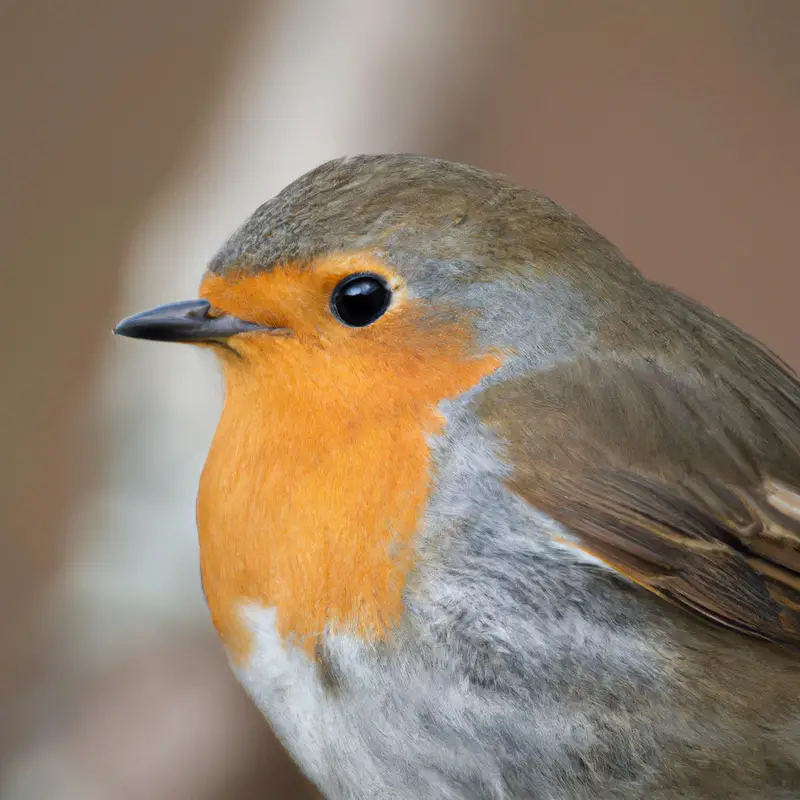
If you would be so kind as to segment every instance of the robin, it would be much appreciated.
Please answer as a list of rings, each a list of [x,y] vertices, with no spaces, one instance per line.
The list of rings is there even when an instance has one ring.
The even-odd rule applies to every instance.
[[[800,384],[796,376],[762,345],[704,307],[644,278],[612,244],[551,200],[484,171],[424,157],[385,155],[333,160],[300,178],[255,212],[212,259],[195,298],[124,319],[115,331],[128,337],[194,343],[216,352],[224,374],[227,398],[200,482],[197,506],[203,584],[211,615],[238,677],[307,775],[331,798],[800,798]]]

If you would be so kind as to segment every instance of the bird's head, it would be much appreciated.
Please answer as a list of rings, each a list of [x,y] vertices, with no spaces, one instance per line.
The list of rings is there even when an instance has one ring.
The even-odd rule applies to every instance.
[[[138,338],[191,343],[215,347],[229,376],[268,367],[278,354],[324,353],[327,376],[338,381],[346,372],[366,384],[385,382],[391,373],[429,369],[440,359],[458,359],[518,348],[533,337],[544,351],[559,349],[575,331],[576,303],[586,302],[585,285],[599,274],[631,271],[611,245],[573,215],[543,197],[481,170],[433,159],[403,155],[360,157],[329,162],[303,176],[257,210],[233,235],[208,266],[197,299],[162,306],[125,319],[114,329],[117,334]],[[308,377],[321,387],[325,373]]]

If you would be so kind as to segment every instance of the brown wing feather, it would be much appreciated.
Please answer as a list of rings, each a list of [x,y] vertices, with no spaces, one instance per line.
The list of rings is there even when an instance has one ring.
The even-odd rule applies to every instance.
[[[580,538],[583,547],[641,585],[674,602],[724,625],[778,642],[800,644],[800,576],[796,564],[800,542],[796,522],[794,535],[786,538],[784,525],[776,538],[771,513],[750,504],[750,517],[741,517],[749,504],[730,501],[733,514],[726,519],[713,513],[699,501],[692,501],[637,476],[614,473],[590,477],[574,488],[581,500],[564,502],[553,513]]]
[[[659,343],[652,358],[630,351],[612,359],[588,356],[539,374],[490,388],[482,401],[481,414],[505,442],[515,472],[509,483],[518,494],[565,525],[576,535],[580,546],[646,588],[710,620],[778,643],[800,645],[800,385],[794,375],[760,346],[708,315],[700,318],[697,337],[687,345],[676,340]]]

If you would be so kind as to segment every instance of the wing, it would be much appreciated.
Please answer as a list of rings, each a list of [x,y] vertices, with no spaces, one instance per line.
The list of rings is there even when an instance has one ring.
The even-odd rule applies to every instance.
[[[529,503],[551,515],[575,535],[575,544],[642,586],[696,614],[723,625],[782,644],[800,645],[800,385],[792,372],[754,342],[733,329],[720,330],[725,323],[715,320],[708,336],[686,348],[658,346],[657,354],[615,353],[614,358],[587,355],[571,363],[488,389],[479,412],[505,442],[513,470],[509,486]]]

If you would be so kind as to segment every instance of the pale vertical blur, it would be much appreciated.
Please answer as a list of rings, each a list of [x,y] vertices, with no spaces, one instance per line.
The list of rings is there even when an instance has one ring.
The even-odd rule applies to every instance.
[[[0,796],[18,800],[184,800],[313,797],[231,678],[210,626],[200,592],[193,507],[196,484],[223,394],[214,362],[190,348],[111,340],[108,328],[122,314],[193,294],[205,262],[229,232],[253,209],[297,175],[328,158],[365,151],[417,151],[500,170],[555,197],[614,240],[646,272],[695,296],[759,336],[797,367],[800,353],[796,308],[800,282],[795,230],[800,186],[800,6],[790,0],[677,0],[671,3],[503,0],[289,0],[260,3],[226,0],[75,0],[65,5],[54,1],[0,4],[0,84],[4,122],[0,151],[0,272],[3,278],[3,426],[0,657]]]

